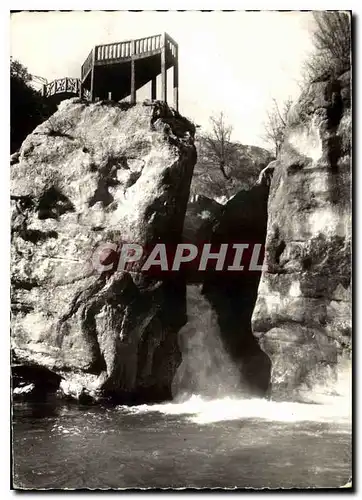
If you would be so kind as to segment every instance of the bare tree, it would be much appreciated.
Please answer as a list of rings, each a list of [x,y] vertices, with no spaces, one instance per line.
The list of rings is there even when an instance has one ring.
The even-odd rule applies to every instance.
[[[272,146],[277,157],[284,139],[284,135],[287,121],[287,116],[292,104],[292,99],[288,98],[283,104],[281,108],[275,99],[273,99],[273,105],[271,109],[267,113],[267,118],[264,124],[264,140]]]
[[[349,69],[351,65],[351,23],[350,14],[346,12],[334,11],[317,11],[313,13],[316,28],[313,34],[313,40],[315,51],[305,64],[304,72],[306,81],[312,81],[331,76],[338,76]]]
[[[211,154],[218,163],[221,172],[225,179],[229,180],[230,176],[226,172],[225,168],[231,160],[231,157],[234,150],[234,145],[231,141],[231,136],[233,129],[232,125],[226,123],[223,112],[219,112],[221,114],[210,117],[211,128],[211,132],[204,135],[204,140]]]

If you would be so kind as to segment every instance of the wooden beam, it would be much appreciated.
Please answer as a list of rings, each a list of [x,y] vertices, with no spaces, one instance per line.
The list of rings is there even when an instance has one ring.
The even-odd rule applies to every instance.
[[[136,96],[135,77],[135,62],[133,59],[131,62],[131,103],[134,104],[136,103]]]
[[[90,92],[90,100],[93,101],[94,101],[95,96],[94,93],[94,83],[95,61],[95,57],[94,50],[96,49],[93,49],[92,52],[92,66],[91,73]]]
[[[82,82],[80,79],[79,90],[79,98],[82,99],[83,97],[83,87]]]
[[[156,81],[156,77],[151,79],[151,100],[156,100],[157,98],[157,92]]]
[[[135,61],[133,57],[135,50],[135,44],[134,39],[131,43],[131,54],[132,58],[131,63],[131,103],[134,104],[136,103],[136,95],[135,76]]]
[[[178,54],[176,51],[176,55],[174,63],[173,72],[173,88],[174,92],[173,93],[174,107],[178,112],[178,102],[179,98],[178,91],[179,84],[178,71]]]
[[[167,102],[167,79],[166,58],[166,34],[165,32],[162,36],[161,53],[161,100],[165,102]]]

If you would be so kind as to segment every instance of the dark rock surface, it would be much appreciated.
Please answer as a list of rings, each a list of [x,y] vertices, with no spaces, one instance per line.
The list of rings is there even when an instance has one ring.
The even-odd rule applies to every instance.
[[[188,203],[183,232],[183,237],[184,241],[197,245],[205,242],[209,242],[213,228],[217,224],[225,207],[214,200],[202,195],[196,195],[191,197]]]
[[[261,271],[252,271],[247,263],[242,271],[227,271],[220,273],[210,272],[204,277],[203,293],[216,313],[222,340],[226,350],[231,359],[240,370],[240,376],[246,390],[253,394],[264,395],[269,383],[270,367],[270,360],[260,349],[258,344],[252,334],[251,325],[251,318],[257,295],[257,290],[260,278]],[[254,244],[259,244],[262,252],[266,234],[267,214],[268,186],[263,182],[249,190],[241,191],[226,204],[219,221],[214,227],[211,239],[212,245],[243,243],[249,244],[249,249],[243,252],[247,257],[246,263],[250,262],[251,254]],[[234,253],[231,253],[229,263],[231,266]],[[261,254],[259,263],[263,262]]]

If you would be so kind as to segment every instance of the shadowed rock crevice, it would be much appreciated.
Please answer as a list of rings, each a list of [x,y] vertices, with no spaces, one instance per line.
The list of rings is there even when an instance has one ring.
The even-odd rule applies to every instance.
[[[251,316],[256,300],[260,271],[248,272],[248,268],[240,272],[200,272],[195,265],[186,271],[188,282],[193,284],[188,286],[188,322],[183,329],[180,338],[183,360],[174,383],[174,395],[189,394],[199,390],[206,397],[222,397],[229,395],[233,397],[265,395],[268,389],[270,377],[270,359],[261,350],[251,331]],[[214,167],[200,138],[198,144],[199,161],[192,183],[193,193],[189,200],[183,233],[185,242],[195,244],[201,253],[205,243],[211,243],[214,252],[219,251],[221,243],[227,244],[229,249],[225,265],[232,265],[235,251],[230,249],[234,243],[251,244],[244,254],[249,264],[254,243],[264,246],[266,232],[268,191],[272,174],[276,164],[269,152],[257,147],[234,144],[231,169],[233,178],[229,181],[220,178],[219,166]],[[223,205],[224,197],[229,193],[235,196]],[[261,252],[259,264],[263,261]]]
[[[206,274],[203,287],[203,293],[216,313],[222,341],[227,353],[234,364],[239,368],[242,385],[249,394],[264,395],[268,388],[270,375],[270,360],[260,349],[251,329],[251,319],[257,296],[257,292],[261,271],[250,271],[247,265],[243,272],[234,273],[229,271],[220,274],[211,272]],[[255,244],[264,245],[266,233],[267,218],[268,186],[264,182],[248,191],[241,191],[227,203],[220,219],[213,231],[211,238],[211,242],[216,244],[227,243],[231,245],[235,243],[249,243],[251,252]]]
[[[58,236],[58,233],[55,231],[43,231],[28,229],[23,229],[18,232],[19,235],[23,240],[28,241],[35,244],[35,243],[44,241],[50,238],[55,238],[55,240]]]
[[[55,393],[59,388],[61,377],[53,372],[39,365],[23,363],[22,360],[13,355],[12,358],[12,368],[11,372],[12,378],[12,385],[13,389],[19,389],[14,392],[14,397],[19,398],[24,397],[28,399],[39,400],[43,401],[50,393]]]
[[[56,219],[62,215],[68,212],[74,212],[74,206],[67,196],[61,193],[59,189],[55,187],[51,187],[42,194],[39,199],[38,204],[38,218],[41,219],[53,218]]]

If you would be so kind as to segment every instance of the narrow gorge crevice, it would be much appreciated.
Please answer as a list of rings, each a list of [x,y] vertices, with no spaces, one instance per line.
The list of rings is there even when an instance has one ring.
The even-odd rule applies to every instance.
[[[253,271],[244,266],[244,270],[239,272],[227,271],[220,276],[216,273],[208,273],[203,284],[203,293],[216,314],[222,342],[232,362],[239,368],[242,385],[245,392],[254,395],[265,395],[268,388],[270,376],[270,361],[267,355],[261,351],[257,341],[252,333],[251,324],[251,319],[257,297],[258,287],[262,271]],[[249,244],[249,251],[257,244],[261,244],[263,249],[265,244],[267,221],[268,185],[264,184],[254,186],[250,191],[241,191],[227,203],[219,223],[214,229],[211,241],[216,244],[226,243],[230,244],[239,243]],[[262,264],[262,255],[259,255],[259,264]]]
[[[269,358],[260,348],[258,343],[252,333],[251,319],[256,300],[261,270],[251,270],[247,264],[242,271],[228,271],[226,265],[221,273],[211,269],[205,272],[195,272],[190,275],[187,293],[188,321],[179,333],[179,342],[182,355],[182,361],[173,383],[173,393],[176,398],[183,398],[196,394],[206,398],[264,396],[268,391],[271,367]],[[250,245],[245,251],[249,264],[254,245],[260,245],[264,248],[267,224],[268,183],[263,181],[250,189],[240,191],[224,206],[220,206],[214,201],[202,196],[195,200],[190,201],[185,223],[184,233],[187,240],[192,242],[202,248],[204,243],[210,242],[215,252],[225,243],[230,249],[233,244],[241,243]],[[264,252],[260,252],[258,264],[262,263]],[[234,254],[226,258],[231,265]],[[204,216],[207,207],[209,216]]]

